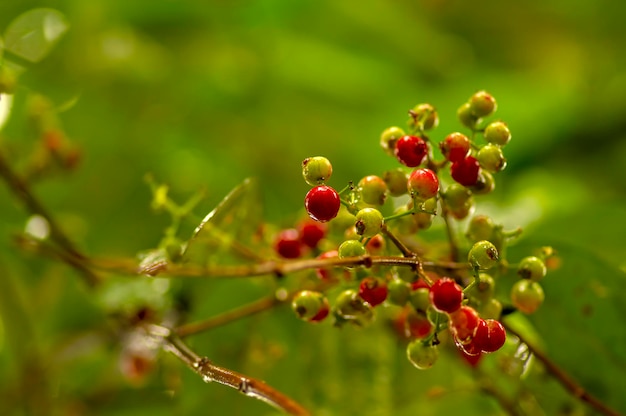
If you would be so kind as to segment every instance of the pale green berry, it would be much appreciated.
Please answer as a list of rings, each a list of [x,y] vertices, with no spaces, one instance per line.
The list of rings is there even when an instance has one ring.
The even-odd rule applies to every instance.
[[[414,290],[410,293],[409,301],[416,311],[426,312],[429,308],[431,304],[430,297],[430,292],[429,288],[425,287],[421,287]]]
[[[361,196],[361,200],[367,204],[374,205],[383,205],[386,199],[387,193],[387,185],[383,179],[375,175],[370,175],[361,179],[358,184],[358,188]]]
[[[412,110],[409,111],[410,117],[408,121],[409,126],[414,127],[421,126],[421,129],[425,130],[429,130],[434,128],[438,126],[439,122],[438,114],[435,108],[431,104],[425,103],[416,105]]]
[[[383,179],[387,186],[390,195],[396,197],[401,196],[407,193],[407,187],[408,175],[404,170],[400,168],[395,169],[386,171],[383,174]]]
[[[356,220],[355,227],[358,234],[362,236],[367,238],[372,237],[380,232],[383,226],[384,221],[382,213],[376,209],[372,208],[364,208],[359,211],[356,215]]]
[[[324,295],[318,292],[308,290],[304,290],[297,293],[294,297],[291,304],[293,310],[300,319],[305,320],[309,320],[317,315],[324,306],[325,302],[325,298]]]
[[[519,276],[524,279],[530,279],[534,281],[540,281],[546,275],[547,271],[544,261],[537,257],[533,256],[529,256],[522,259],[519,264],[517,270]]]
[[[495,189],[495,181],[492,174],[485,170],[480,170],[478,177],[478,181],[473,185],[470,188],[473,193],[478,195],[487,194],[491,192]]]
[[[472,297],[480,302],[486,302],[493,298],[495,291],[495,282],[492,276],[488,274],[484,273],[479,273],[479,281],[471,287],[465,293],[468,297]]]
[[[409,283],[399,278],[395,278],[390,280],[387,286],[388,290],[388,295],[387,300],[394,305],[403,306],[407,303],[411,292],[411,287]]]
[[[486,126],[484,133],[484,137],[487,142],[502,146],[506,145],[510,141],[511,137],[510,131],[508,127],[505,122],[499,121],[494,121]]]
[[[497,104],[495,99],[492,95],[485,91],[478,91],[470,97],[469,101],[471,112],[477,117],[483,117],[488,116],[495,112],[497,108]]]
[[[511,300],[514,306],[520,311],[526,314],[531,314],[535,312],[543,302],[545,297],[543,289],[540,284],[532,280],[526,279],[521,279],[514,284],[511,290]]]
[[[395,143],[398,139],[406,134],[403,129],[393,126],[395,127],[390,127],[384,130],[381,135],[380,142],[381,147],[386,151],[389,155],[394,156]]]
[[[310,157],[303,160],[302,165],[302,172],[304,180],[311,186],[316,186],[321,184],[328,180],[332,174],[332,166],[330,162],[327,158],[320,156],[315,157]]]
[[[361,256],[366,254],[366,249],[360,241],[356,240],[346,240],[339,246],[338,251],[338,257],[343,258]]]
[[[487,270],[493,267],[497,262],[499,258],[498,251],[492,243],[486,240],[481,240],[483,241],[476,242],[470,250],[468,256],[468,260],[472,267],[479,270]]]
[[[499,320],[501,317],[503,307],[501,302],[495,298],[490,299],[481,303],[479,308],[480,316],[484,319],[494,319]]]
[[[437,347],[429,343],[425,345],[422,340],[415,340],[407,345],[407,358],[416,368],[423,370],[431,368],[437,360],[439,355]]]
[[[482,147],[478,152],[476,157],[481,167],[487,171],[496,173],[502,171],[506,167],[507,163],[500,146],[491,143]]]
[[[460,122],[465,126],[475,131],[477,124],[481,122],[481,118],[474,115],[472,111],[470,103],[464,103],[457,111],[457,116]]]
[[[492,219],[485,215],[476,215],[470,220],[466,234],[466,236],[471,242],[475,242],[483,240],[487,240],[492,241],[494,234],[496,226]]]

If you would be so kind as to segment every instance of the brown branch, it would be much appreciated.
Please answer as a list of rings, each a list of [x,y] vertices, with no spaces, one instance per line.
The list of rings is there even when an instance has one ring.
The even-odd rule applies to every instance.
[[[576,382],[571,376],[558,366],[545,354],[530,343],[517,331],[505,322],[503,323],[507,331],[517,337],[522,342],[526,344],[531,353],[539,360],[553,377],[574,397],[586,403],[597,411],[608,416],[620,416],[620,414],[616,411],[585,390],[585,388]]]
[[[382,229],[382,233],[385,234],[400,251],[404,257],[411,258],[417,258],[417,254],[413,252],[400,240],[388,229],[386,225]]]
[[[179,336],[167,328],[158,326],[150,326],[149,334],[163,340],[163,348],[175,355],[206,382],[216,382],[235,389],[245,395],[262,401],[288,414],[296,416],[310,416],[309,412],[294,400],[261,381],[213,364],[205,357],[199,356],[186,345]]]
[[[1,152],[0,153],[0,175],[4,180],[12,192],[25,206],[30,213],[38,215],[42,217],[47,221],[50,231],[50,237],[67,255],[68,263],[71,258],[71,266],[75,268],[90,286],[94,286],[98,284],[99,280],[98,276],[88,267],[84,264],[85,256],[79,252],[61,228],[47,210],[34,195],[29,188],[28,184],[24,181],[14,172]]]

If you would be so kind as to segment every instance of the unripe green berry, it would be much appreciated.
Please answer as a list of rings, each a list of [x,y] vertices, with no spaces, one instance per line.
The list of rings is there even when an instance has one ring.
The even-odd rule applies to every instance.
[[[485,215],[476,215],[470,220],[466,234],[466,236],[471,242],[475,242],[483,240],[487,240],[492,241],[494,234],[496,226],[492,219]]]
[[[474,203],[472,196],[472,192],[467,188],[457,183],[452,183],[446,189],[443,194],[444,201],[451,215],[458,219],[462,219],[468,216],[473,211]]]
[[[470,189],[473,193],[478,195],[487,194],[491,192],[495,189],[495,181],[492,174],[485,170],[480,170],[478,178],[477,183],[470,187]]]
[[[495,99],[492,95],[485,91],[479,91],[472,95],[469,101],[471,112],[477,117],[484,117],[489,115],[496,111],[497,107],[497,104]]]
[[[367,238],[372,237],[380,232],[382,228],[384,221],[383,216],[379,210],[372,208],[364,208],[359,211],[356,215],[356,222],[355,227],[358,234],[362,236]]]
[[[465,293],[468,297],[472,297],[482,303],[490,300],[494,296],[495,290],[495,281],[491,275],[484,273],[479,273],[479,281],[471,287]]]
[[[380,140],[380,145],[389,155],[394,156],[395,143],[398,139],[406,134],[402,128],[396,127],[389,127],[382,132]]]
[[[387,185],[383,179],[375,175],[371,175],[363,178],[359,181],[358,186],[362,201],[371,205],[383,205],[386,199],[387,193]]]
[[[481,167],[486,170],[490,172],[500,172],[506,167],[507,163],[500,146],[490,143],[481,148],[478,153],[476,157]]]
[[[291,305],[293,310],[300,319],[305,320],[309,320],[315,317],[325,305],[326,300],[323,294],[315,291],[304,290],[297,293],[294,297]]]
[[[537,257],[533,256],[529,256],[522,259],[517,268],[517,273],[521,278],[525,279],[529,279],[535,281],[540,281],[546,275],[547,271],[545,264],[543,260]]]
[[[360,241],[356,240],[346,240],[339,246],[338,251],[338,257],[341,258],[361,256],[366,254],[366,250],[364,246]]]
[[[481,122],[481,118],[474,115],[472,111],[470,103],[464,103],[457,111],[457,116],[460,122],[465,126],[475,131],[477,124]]]
[[[439,355],[437,347],[430,344],[426,344],[421,340],[415,340],[407,345],[407,358],[416,368],[423,370],[431,368],[437,360]]]
[[[540,284],[532,280],[526,279],[521,279],[514,284],[511,290],[511,299],[514,306],[520,311],[526,314],[530,314],[535,312],[543,302],[545,297],[543,289]]]
[[[373,317],[372,307],[360,297],[356,290],[348,289],[339,294],[335,301],[335,313],[343,319],[350,320],[355,320],[359,323],[364,323]],[[365,322],[360,320],[365,319]]]
[[[487,125],[484,132],[484,137],[487,142],[502,146],[506,145],[511,139],[511,135],[510,131],[508,127],[504,122],[500,121],[496,121]]]
[[[310,157],[303,160],[302,165],[302,172],[304,180],[310,185],[313,186],[320,185],[330,178],[332,171],[332,166],[330,162],[327,158],[320,156],[315,157]]]
[[[387,186],[390,195],[396,197],[401,196],[407,193],[407,186],[408,176],[403,169],[397,167],[397,169],[385,171],[383,174],[383,179]]]
[[[476,242],[470,250],[468,256],[468,260],[472,267],[479,270],[487,270],[493,267],[497,262],[499,258],[498,252],[495,246],[490,242],[486,240],[481,240],[483,241]]]
[[[411,287],[409,283],[399,278],[395,278],[390,280],[387,286],[388,288],[388,295],[387,300],[394,305],[403,306],[408,302],[411,291]]]
[[[449,321],[449,314],[445,312],[441,312],[437,311],[434,307],[431,307],[427,309],[426,313],[428,318],[433,324],[435,326],[439,325],[439,326],[447,324]]]
[[[419,104],[409,111],[410,117],[408,121],[409,126],[414,127],[421,126],[421,129],[425,130],[429,130],[435,128],[439,123],[439,119],[438,114],[436,110],[432,105],[427,103],[422,103],[424,104]]]
[[[494,319],[499,320],[501,317],[503,307],[501,302],[495,298],[490,299],[481,303],[479,308],[480,316],[484,319]]]
[[[416,311],[420,311],[425,312],[428,310],[431,305],[430,292],[429,288],[425,287],[420,288],[416,289],[411,292],[409,297],[409,301]]]

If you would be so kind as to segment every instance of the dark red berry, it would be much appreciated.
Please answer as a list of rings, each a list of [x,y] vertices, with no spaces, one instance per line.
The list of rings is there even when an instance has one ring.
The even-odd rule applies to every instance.
[[[301,241],[303,244],[311,248],[315,248],[321,240],[325,237],[327,230],[327,225],[316,221],[307,220],[302,222],[299,226],[299,230]]]
[[[481,320],[481,321],[476,330],[474,337],[474,341],[481,350],[488,353],[497,351],[499,349],[504,345],[506,338],[506,332],[503,325],[499,321],[491,319]]]
[[[433,306],[437,311],[451,313],[459,309],[463,299],[463,294],[462,289],[452,278],[444,277],[434,282],[430,289],[430,299]]]
[[[361,281],[359,288],[359,294],[361,298],[367,302],[372,306],[376,306],[380,304],[387,298],[388,292],[387,286],[384,280],[374,277],[367,277]]]
[[[420,165],[426,157],[428,150],[428,145],[421,137],[405,135],[396,141],[394,152],[396,158],[403,164],[409,167],[415,167]]]
[[[468,137],[461,133],[456,132],[450,134],[439,144],[441,152],[448,161],[455,162],[464,159],[469,155],[470,149],[470,141]]]
[[[302,245],[299,232],[295,229],[285,229],[280,232],[276,237],[274,246],[276,251],[281,257],[290,259],[299,258],[302,254]]]
[[[340,208],[340,199],[338,193],[331,187],[324,185],[320,185],[311,189],[307,194],[305,198],[305,207],[310,217],[314,220],[321,222],[326,222],[336,217]]]
[[[480,167],[479,162],[472,156],[467,156],[467,157],[451,164],[451,175],[454,180],[460,184],[466,186],[472,186],[478,183]]]
[[[462,343],[467,341],[472,338],[480,320],[479,316],[475,309],[469,306],[461,306],[458,310],[450,314],[450,328],[454,336],[458,338]]]

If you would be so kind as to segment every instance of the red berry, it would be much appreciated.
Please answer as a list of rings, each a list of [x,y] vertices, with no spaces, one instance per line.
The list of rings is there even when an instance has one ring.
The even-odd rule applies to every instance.
[[[463,299],[463,294],[462,289],[452,278],[444,277],[434,282],[430,289],[430,299],[433,306],[437,311],[451,313],[459,309]]]
[[[310,217],[314,220],[321,222],[326,222],[336,217],[340,208],[340,199],[338,193],[331,187],[324,185],[320,185],[311,189],[307,194],[305,198],[305,207]]]
[[[329,303],[327,299],[323,297],[323,303],[320,309],[316,315],[312,317],[309,321],[314,322],[318,322],[323,320],[329,315],[330,309]]]
[[[425,313],[418,311],[416,312],[410,309],[409,309],[405,319],[404,326],[405,335],[407,335],[407,337],[420,339],[424,338],[432,333],[434,326]]]
[[[451,175],[454,180],[460,184],[466,186],[470,186],[474,185],[478,182],[480,167],[479,162],[472,156],[467,156],[467,157],[452,163],[451,168]]]
[[[439,145],[442,153],[446,159],[452,162],[456,162],[465,158],[469,155],[470,149],[470,141],[468,137],[461,133],[456,132],[448,135]]]
[[[409,167],[414,167],[419,166],[427,155],[428,149],[427,143],[421,137],[405,135],[396,141],[394,153],[397,159],[403,164]]]
[[[429,169],[423,168],[425,169],[416,169],[410,174],[407,185],[408,190],[411,195],[420,199],[425,200],[436,196],[439,189],[439,181],[435,172]]]
[[[388,294],[388,290],[385,281],[379,278],[373,277],[367,277],[361,281],[359,288],[359,294],[361,298],[367,302],[372,306],[376,306],[382,303],[386,298]]]
[[[454,336],[458,338],[461,343],[464,343],[470,340],[479,324],[480,318],[476,310],[469,306],[461,306],[458,310],[450,314],[450,328]]]
[[[316,273],[317,277],[321,280],[328,281],[336,280],[340,273],[340,269],[336,268],[317,268]],[[331,251],[327,251],[321,254],[317,258],[319,259],[338,258],[338,250],[332,250]]]
[[[325,224],[315,221],[308,220],[302,222],[299,227],[300,238],[302,243],[307,246],[311,248],[317,247],[318,243],[326,236],[327,228]]]
[[[502,324],[496,320],[490,319],[480,321],[473,338],[473,343],[484,352],[488,353],[497,351],[499,349],[504,345],[506,338],[506,332]]]
[[[299,232],[295,229],[285,229],[280,232],[277,236],[275,242],[274,247],[276,251],[281,257],[290,259],[299,258],[302,254],[302,245]]]
[[[475,368],[479,363],[483,355],[481,351],[476,354],[471,355],[465,351],[465,348],[458,348],[458,350],[463,358],[471,367]]]

